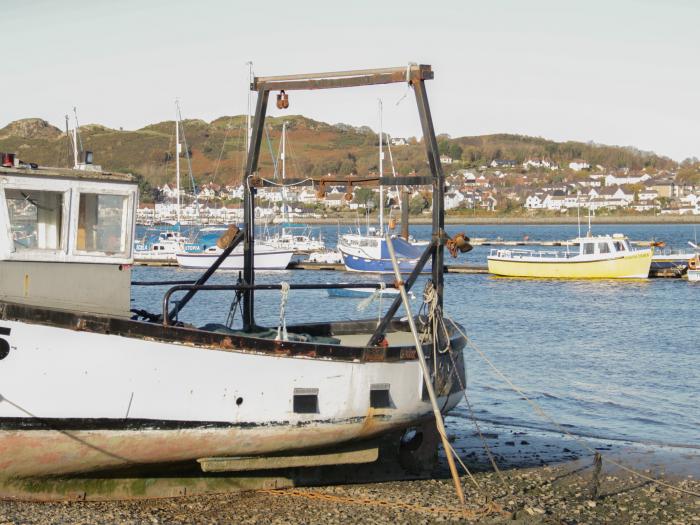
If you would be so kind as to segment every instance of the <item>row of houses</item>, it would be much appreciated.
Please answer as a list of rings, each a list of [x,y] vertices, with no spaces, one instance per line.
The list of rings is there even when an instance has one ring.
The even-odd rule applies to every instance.
[[[663,214],[689,214],[700,215],[700,192],[686,195],[669,202],[666,207],[662,207],[659,192],[652,188],[647,188],[636,193],[621,186],[615,187],[591,188],[588,192],[572,194],[567,194],[561,190],[557,190],[551,193],[537,192],[527,196],[523,205],[525,209],[538,210],[562,211],[578,207],[594,210],[607,209],[611,210],[624,208],[640,212],[656,211]]]

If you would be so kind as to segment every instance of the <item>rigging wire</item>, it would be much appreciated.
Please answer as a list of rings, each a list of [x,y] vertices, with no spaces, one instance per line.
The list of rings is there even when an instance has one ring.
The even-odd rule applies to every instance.
[[[178,102],[177,110],[178,112],[178,118],[180,122],[181,126],[181,131],[185,148],[185,154],[187,162],[188,168],[188,172],[192,189],[196,199],[198,197],[197,190],[192,170],[191,160],[189,152],[189,147],[187,141],[184,127],[182,119],[180,107]]]
[[[218,174],[218,172],[223,156],[225,149],[226,144],[230,133],[233,128],[232,124],[234,120],[234,116],[231,116],[226,126],[226,130],[225,134],[219,154],[215,165],[215,169],[211,179],[210,178],[210,183],[214,183]],[[237,126],[236,129],[239,129],[243,126]]]

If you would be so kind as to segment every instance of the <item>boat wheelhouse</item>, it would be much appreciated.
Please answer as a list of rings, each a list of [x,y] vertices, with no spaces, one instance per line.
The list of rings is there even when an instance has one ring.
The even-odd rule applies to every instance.
[[[488,258],[488,269],[491,274],[502,276],[519,277],[588,279],[593,278],[619,278],[642,279],[648,278],[653,253],[652,249],[633,249],[627,238],[620,234],[611,235],[579,237],[567,243],[576,248],[559,251],[540,251],[513,249],[492,249]]]
[[[432,418],[435,410],[450,411],[463,396],[464,372],[462,351],[465,341],[459,326],[446,319],[441,333],[429,334],[433,324],[417,322],[426,338],[420,342],[411,321],[395,318],[402,298],[395,298],[381,319],[317,322],[286,326],[284,319],[285,294],[311,289],[380,287],[378,283],[329,284],[255,283],[255,188],[265,184],[257,168],[269,92],[409,82],[415,92],[432,175],[393,179],[392,184],[433,186],[433,237],[403,285],[410,290],[425,264],[432,259],[432,312],[442,313],[444,232],[443,177],[424,82],[434,76],[429,65],[395,68],[254,79],[251,89],[258,92],[257,106],[246,170],[245,229],[231,228],[219,241],[221,252],[196,281],[131,282],[137,185],[129,175],[69,170],[32,170],[0,169],[0,340],[0,462],[3,478],[61,475],[133,467],[143,470],[156,466],[191,463],[203,458],[226,458],[318,450],[406,429]],[[213,290],[229,290],[242,307],[239,324],[210,322],[196,327],[178,320],[192,297]],[[256,290],[280,290],[280,326],[258,325],[255,315]],[[242,243],[244,267],[238,284],[207,285],[208,279]],[[161,311],[149,312],[131,302],[131,286],[166,286]]]

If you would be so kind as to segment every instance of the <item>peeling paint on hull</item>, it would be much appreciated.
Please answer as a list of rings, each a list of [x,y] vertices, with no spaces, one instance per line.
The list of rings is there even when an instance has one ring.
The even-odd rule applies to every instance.
[[[10,430],[0,431],[0,470],[3,476],[21,477],[70,474],[141,465],[162,465],[212,456],[250,456],[277,453],[281,451],[306,450],[325,447],[353,440],[366,438],[415,425],[432,416],[429,410],[408,418],[394,418],[384,412],[370,409],[368,416],[347,421],[323,422],[306,425],[279,424],[217,428],[194,428],[171,430],[154,429],[134,430]],[[460,401],[461,392],[442,400],[450,409]]]
[[[11,330],[9,355],[0,362],[0,471],[3,476],[34,476],[81,473],[135,465],[160,465],[214,456],[258,455],[327,447],[411,426],[430,416],[430,404],[422,397],[423,379],[417,360],[367,362],[235,352],[146,339],[4,320],[1,324]],[[318,390],[318,410],[314,413],[294,413],[293,395],[298,388]],[[437,382],[441,406],[447,411],[457,404],[463,393],[454,380]],[[379,409],[370,407],[370,389],[375,384],[389,385],[392,408]],[[453,371],[449,354],[439,356],[438,368],[443,376]],[[456,355],[461,367],[461,351]]]

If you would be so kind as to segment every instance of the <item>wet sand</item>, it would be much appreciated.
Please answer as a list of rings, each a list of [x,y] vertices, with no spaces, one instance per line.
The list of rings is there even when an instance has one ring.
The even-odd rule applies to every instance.
[[[443,456],[434,473],[434,479],[263,491],[157,500],[98,503],[85,502],[51,503],[0,502],[0,523],[348,523],[423,523],[446,522],[487,523],[640,523],[700,524],[700,497],[677,492],[632,475],[604,462],[600,473],[597,497],[593,495],[593,456],[570,439],[544,432],[516,431],[484,424],[482,432],[499,465],[501,474],[494,472],[477,435],[451,436],[453,445],[471,471],[478,486],[466,475],[462,477],[467,503],[466,511],[461,513]],[[700,493],[700,450],[652,446],[601,440],[589,440],[605,456],[689,491]]]

